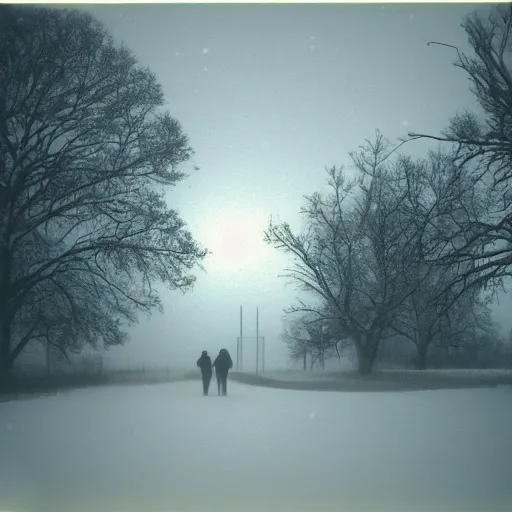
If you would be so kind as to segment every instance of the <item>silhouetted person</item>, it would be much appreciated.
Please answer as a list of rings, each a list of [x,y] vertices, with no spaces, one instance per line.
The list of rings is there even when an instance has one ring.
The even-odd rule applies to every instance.
[[[227,395],[227,378],[229,370],[233,367],[233,363],[229,353],[226,349],[221,349],[219,353],[212,366],[216,368],[216,375],[218,387],[218,394],[221,395],[221,389],[222,391],[222,395]]]
[[[212,365],[211,360],[206,351],[202,351],[201,357],[197,360],[197,365],[201,370],[202,379],[203,387],[203,395],[207,397],[208,393],[209,387],[212,376]]]

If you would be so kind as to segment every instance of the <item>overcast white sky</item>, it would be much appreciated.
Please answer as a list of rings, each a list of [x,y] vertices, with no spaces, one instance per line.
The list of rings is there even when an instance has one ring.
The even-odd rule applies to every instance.
[[[475,6],[467,5],[140,5],[82,5],[104,23],[116,39],[128,45],[143,63],[155,72],[165,92],[168,109],[182,124],[195,151],[194,163],[200,166],[199,172],[187,167],[191,175],[168,195],[169,205],[178,209],[198,239],[215,253],[206,262],[207,274],[199,272],[196,288],[188,295],[163,291],[165,313],[144,320],[132,331],[132,341],[124,348],[111,350],[109,358],[121,365],[131,364],[193,366],[202,348],[214,353],[226,346],[234,357],[239,326],[239,305],[244,305],[244,334],[255,337],[255,307],[260,307],[260,334],[267,338],[267,367],[283,366],[288,361],[280,339],[282,310],[293,302],[295,291],[276,277],[286,260],[262,241],[270,213],[299,227],[299,210],[305,196],[324,186],[324,166],[350,165],[348,152],[355,149],[378,128],[392,141],[410,131],[437,133],[445,127],[450,115],[475,103],[463,72],[451,66],[456,56],[450,49],[425,45],[432,39],[469,49],[460,21]],[[413,142],[404,150],[419,156],[426,146]],[[500,320],[505,318],[509,308],[502,305],[498,312]]]

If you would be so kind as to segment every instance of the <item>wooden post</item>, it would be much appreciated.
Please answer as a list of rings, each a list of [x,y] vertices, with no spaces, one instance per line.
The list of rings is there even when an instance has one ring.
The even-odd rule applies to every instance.
[[[265,361],[265,338],[263,335],[262,340],[262,373],[264,373]]]

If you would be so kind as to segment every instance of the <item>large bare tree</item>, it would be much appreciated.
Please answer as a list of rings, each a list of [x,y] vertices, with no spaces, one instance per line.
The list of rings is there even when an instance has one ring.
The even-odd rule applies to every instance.
[[[467,263],[464,278],[479,283],[495,283],[512,273],[512,79],[510,51],[512,47],[512,5],[504,4],[490,9],[488,17],[475,13],[467,17],[462,24],[467,34],[475,55],[468,56],[446,42],[430,42],[433,49],[435,45],[448,46],[457,56],[455,66],[465,72],[480,107],[479,111],[458,113],[451,119],[448,129],[439,136],[426,134],[410,133],[411,138],[430,138],[452,146],[454,151],[454,163],[465,178],[465,187],[472,187],[480,192],[480,206],[474,211],[466,211],[461,220],[445,233],[445,238],[457,239],[459,243],[440,255],[444,259]],[[445,197],[445,204],[450,204],[453,198]]]
[[[468,185],[464,175],[454,163],[452,154],[439,151],[432,151],[425,158],[414,160],[408,157],[400,156],[398,160],[397,173],[401,178],[401,187],[405,193],[401,206],[401,213],[412,222],[417,232],[418,256],[405,271],[412,291],[400,308],[393,321],[393,331],[413,342],[417,349],[417,356],[414,361],[418,369],[425,369],[427,350],[443,329],[443,319],[467,297],[478,297],[479,289],[474,281],[468,283],[466,277],[466,267],[447,258],[439,258],[439,255],[451,251],[457,240],[450,235],[469,214],[474,214],[479,204],[479,197],[474,187]]]
[[[154,74],[141,66],[128,48],[116,46],[104,28],[91,16],[80,11],[29,7],[2,6],[0,38],[0,375],[9,371],[17,357],[33,337],[43,337],[64,349],[85,343],[119,344],[123,341],[122,323],[134,321],[138,310],[148,312],[161,305],[153,284],[161,281],[171,289],[188,290],[196,280],[190,272],[206,254],[193,238],[176,211],[169,208],[164,198],[165,191],[185,177],[179,167],[190,158],[192,151],[179,123],[163,110],[163,94]]]
[[[293,258],[293,264],[284,274],[316,298],[316,303],[324,304],[321,308],[301,302],[291,310],[316,313],[319,321],[331,320],[353,341],[357,352],[359,373],[366,374],[371,371],[383,336],[397,310],[411,292],[405,271],[417,255],[417,230],[413,222],[400,212],[405,197],[394,169],[387,162],[390,152],[389,145],[379,133],[375,142],[370,142],[352,157],[361,177],[348,183],[342,169],[333,168],[328,171],[329,194],[316,193],[306,199],[306,205],[301,209],[307,220],[303,234],[295,235],[287,223],[275,224],[271,221],[265,236],[267,242]],[[325,304],[330,314],[325,315]]]

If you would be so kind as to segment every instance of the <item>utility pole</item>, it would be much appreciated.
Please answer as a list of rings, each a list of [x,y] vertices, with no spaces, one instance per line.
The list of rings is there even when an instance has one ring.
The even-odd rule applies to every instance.
[[[263,335],[262,340],[262,373],[264,373],[265,369],[265,338]]]

